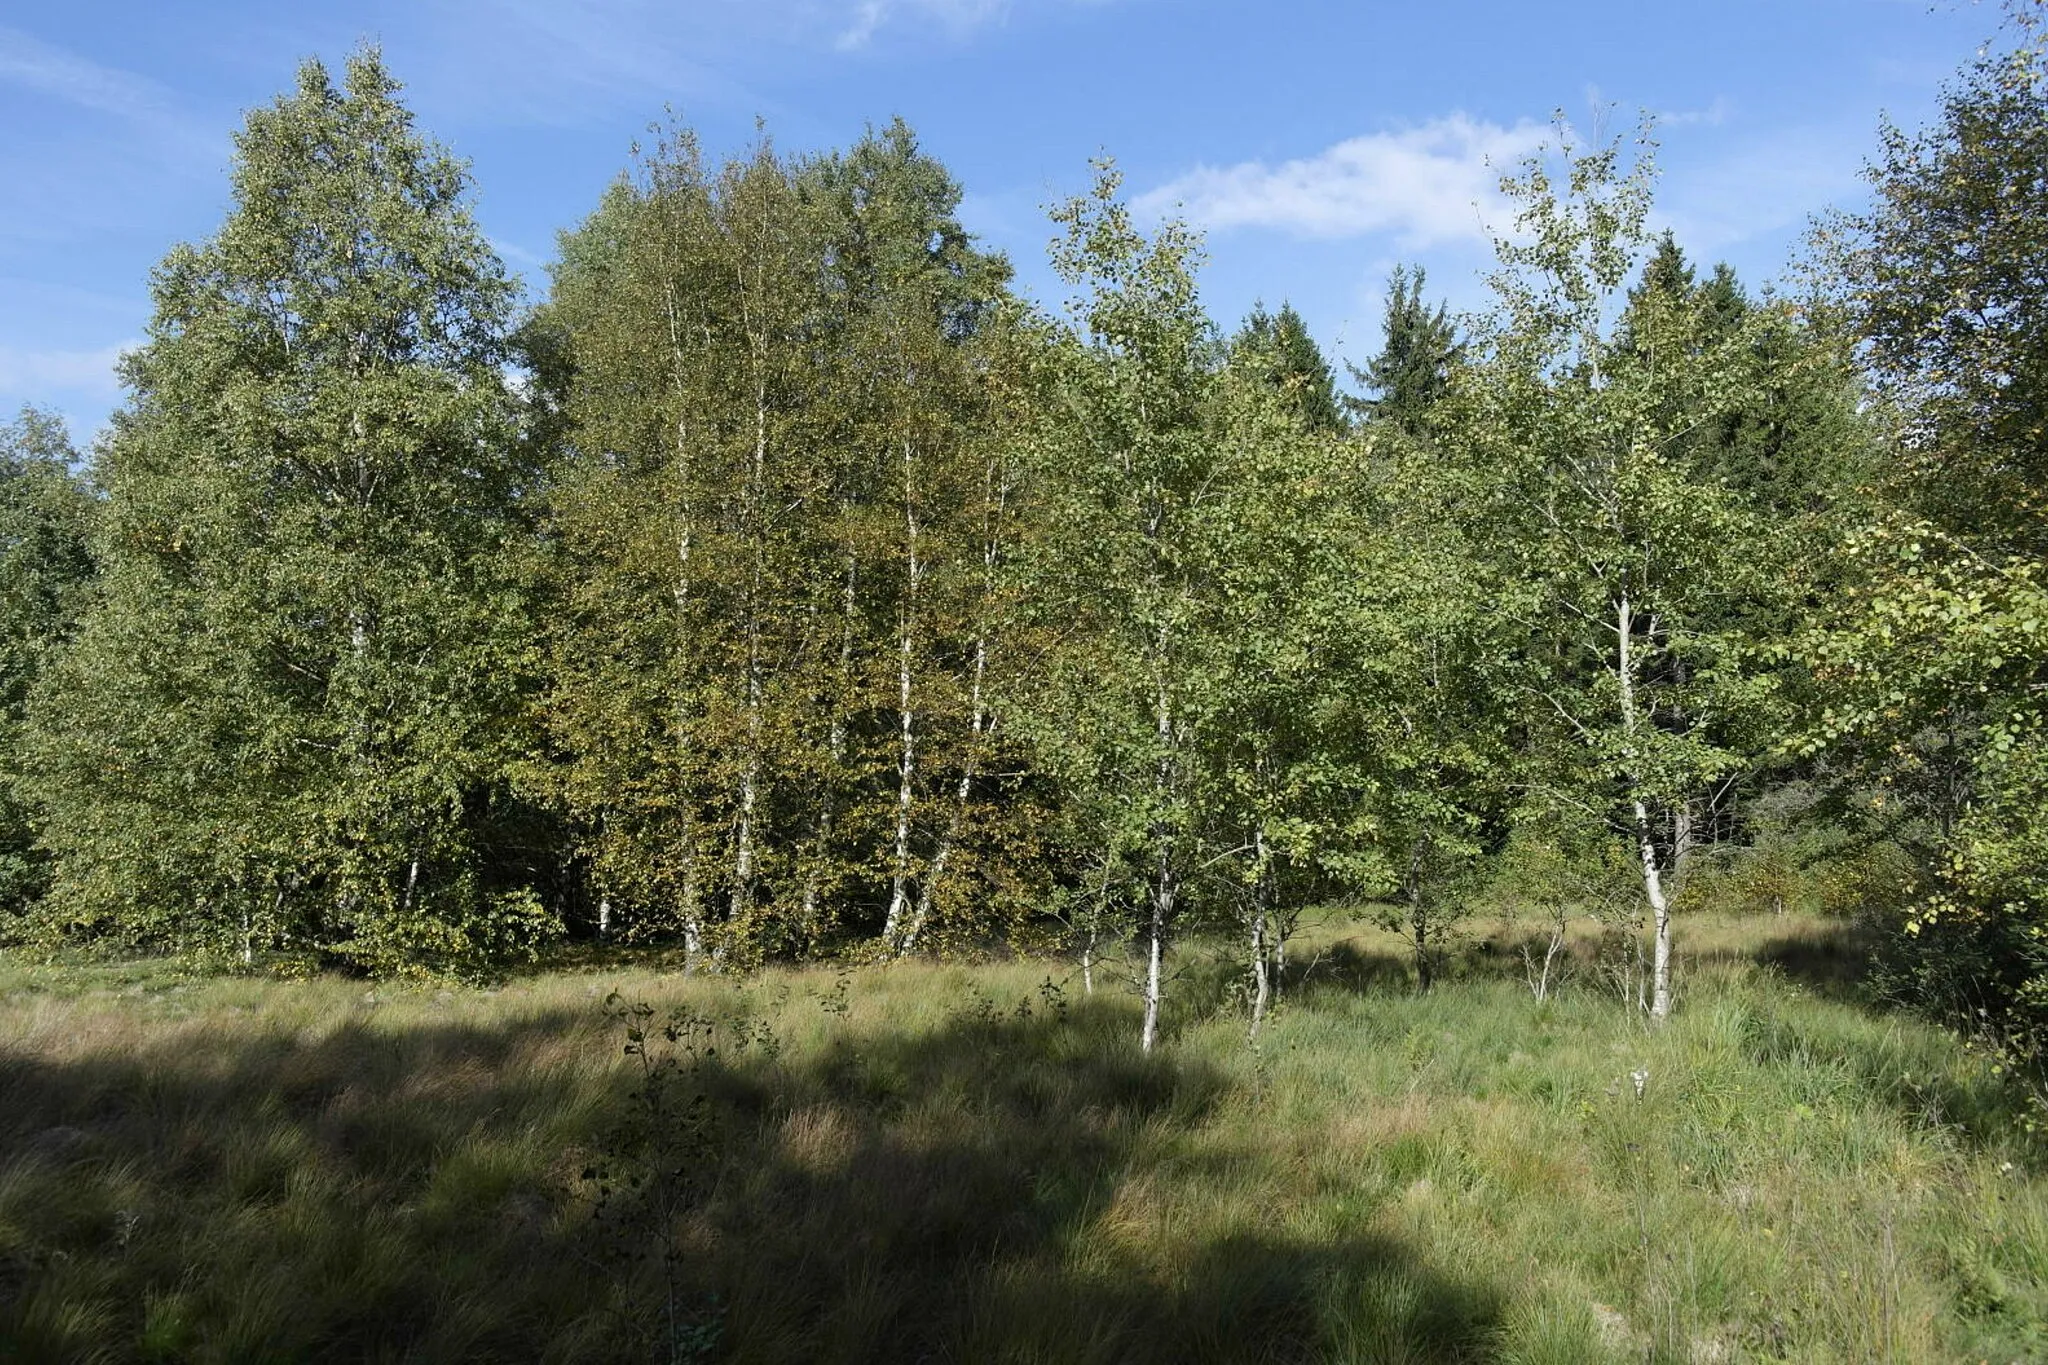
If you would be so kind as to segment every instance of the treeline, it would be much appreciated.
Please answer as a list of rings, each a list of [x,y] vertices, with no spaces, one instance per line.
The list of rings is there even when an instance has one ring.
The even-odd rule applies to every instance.
[[[1689,902],[1859,911],[1893,930],[1900,991],[1990,1024],[2018,1052],[2048,1005],[2042,604],[2048,104],[2030,7],[2005,48],[1962,73],[1936,128],[1887,136],[1871,211],[1836,224],[1801,298],[1754,292],[1651,233],[1648,156],[1625,144],[1556,143],[1505,181],[1520,221],[1500,247],[1490,312],[1454,323],[1407,271],[1391,282],[1384,346],[1349,399],[1290,308],[1219,330],[1197,298],[1198,243],[1178,225],[1139,232],[1110,169],[1054,215],[1065,311],[1036,309],[958,222],[959,186],[899,122],[835,153],[709,161],[683,129],[655,140],[561,244],[546,300],[527,311],[467,210],[464,170],[415,129],[376,53],[354,56],[339,86],[317,62],[237,135],[233,208],[217,235],[164,259],[147,342],[123,362],[130,397],[83,467],[56,422],[31,410],[5,432],[0,488],[6,936],[353,965],[375,972],[486,970],[564,936],[675,944],[704,964],[1028,945],[1136,967],[1152,1042],[1173,939],[1225,929],[1242,946],[1256,1019],[1303,907],[1348,898],[1393,906],[1426,987],[1457,917],[1484,902],[1551,919],[1596,912],[1647,934],[1625,987],[1655,1016],[1672,1008],[1670,916]]]

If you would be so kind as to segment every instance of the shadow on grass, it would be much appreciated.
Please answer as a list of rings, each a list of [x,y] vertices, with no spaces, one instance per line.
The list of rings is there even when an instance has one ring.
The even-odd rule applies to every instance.
[[[1300,954],[1287,965],[1282,980],[1283,992],[1313,994],[1322,991],[1361,994],[1412,989],[1414,979],[1411,959],[1403,954],[1368,949],[1351,940],[1340,940]]]
[[[1858,1005],[1874,1003],[1867,985],[1878,941],[1866,927],[1849,921],[1836,921],[1817,931],[1776,934],[1742,953],[1726,955],[1744,957],[1825,998]]]
[[[1086,1002],[1031,1018],[961,1014],[919,1031],[841,1032],[797,1054],[758,1019],[685,1017],[676,1041],[653,1028],[644,1057],[620,1058],[622,1035],[591,1010],[540,1010],[489,1025],[356,1018],[304,1035],[220,1020],[59,1060],[0,1049],[0,1355],[12,1360],[194,1360],[1273,1361],[1486,1359],[1501,1308],[1492,1291],[1433,1272],[1418,1251],[1364,1234],[1292,1235],[1261,1206],[1258,1156],[1211,1132],[1229,1082],[1201,1061],[1132,1051],[1127,1007]]]

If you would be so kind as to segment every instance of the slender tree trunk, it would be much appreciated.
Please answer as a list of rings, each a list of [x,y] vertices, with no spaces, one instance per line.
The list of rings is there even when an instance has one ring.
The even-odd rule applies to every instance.
[[[1266,854],[1262,829],[1254,832],[1255,875],[1252,890],[1254,900],[1251,921],[1251,957],[1254,990],[1249,1035],[1254,1041],[1260,1032],[1271,1001],[1271,952],[1269,938],[1270,883],[1266,871]]]
[[[994,723],[987,710],[985,692],[990,626],[989,616],[995,596],[1001,518],[1006,504],[1007,484],[998,471],[1000,461],[992,459],[985,466],[982,603],[979,626],[974,645],[970,687],[970,734],[947,826],[921,881],[916,910],[904,937],[902,954],[913,951],[934,909],[936,896],[967,818],[974,787]],[[1084,961],[1084,983],[1090,983],[1090,965]]]
[[[1158,662],[1163,668],[1156,682],[1155,734],[1160,750],[1155,770],[1155,796],[1161,807],[1152,831],[1155,865],[1148,938],[1148,961],[1145,981],[1142,1050],[1149,1053],[1156,1042],[1163,985],[1163,955],[1175,908],[1177,884],[1173,830],[1165,808],[1173,788],[1173,727],[1168,686],[1163,671],[1166,654],[1163,637],[1159,643]]]
[[[1171,871],[1162,866],[1152,899],[1148,938],[1148,955],[1144,991],[1144,1011],[1141,1040],[1141,1049],[1149,1054],[1157,1040],[1163,982],[1163,955],[1167,926],[1171,916],[1173,891]]]
[[[905,933],[902,950],[905,955],[913,951],[934,909],[936,893],[944,878],[952,852],[964,826],[975,783],[978,778],[986,740],[993,724],[986,711],[983,687],[986,661],[986,636],[976,640],[971,690],[971,725],[968,751],[956,790],[953,808],[945,831],[921,882],[915,913]]]
[[[1410,927],[1417,968],[1418,990],[1427,994],[1433,987],[1433,947],[1429,937],[1429,909],[1425,901],[1423,875],[1428,842],[1425,837],[1413,841],[1405,888],[1409,906]]]
[[[755,341],[756,392],[755,437],[747,514],[751,532],[753,560],[746,599],[746,651],[745,676],[746,746],[739,788],[730,912],[733,925],[743,934],[753,908],[755,863],[755,818],[762,764],[763,704],[761,596],[764,588],[767,526],[764,517],[767,425],[765,339]]]
[[[1692,859],[1697,850],[1698,832],[1696,813],[1697,802],[1688,800],[1677,804],[1673,811],[1673,835],[1671,859],[1670,895],[1676,896],[1682,893],[1686,885]]]
[[[1668,1017],[1671,1006],[1670,960],[1670,915],[1654,828],[1639,777],[1633,766],[1639,757],[1634,748],[1640,723],[1635,702],[1632,646],[1633,618],[1630,595],[1625,588],[1617,600],[1616,615],[1619,696],[1624,740],[1624,759],[1631,767],[1624,777],[1632,789],[1630,798],[1642,883],[1654,921],[1654,941],[1649,1014],[1659,1022]]]
[[[1101,881],[1087,923],[1082,945],[1082,969],[1085,993],[1093,995],[1093,969],[1107,903],[1107,892],[1115,863],[1114,857],[1105,851]]]
[[[901,441],[905,543],[905,597],[900,619],[898,661],[899,753],[899,780],[895,811],[891,896],[885,924],[885,941],[899,957],[908,951],[910,904],[911,817],[913,808],[916,758],[915,715],[912,705],[914,643],[921,572],[918,524],[915,507],[915,468],[913,443],[907,439]]]
[[[1272,961],[1272,989],[1273,1003],[1277,1006],[1283,993],[1286,963],[1288,935],[1290,923],[1283,923],[1276,925],[1277,931],[1273,936]]]
[[[685,970],[693,969],[702,938],[703,913],[698,882],[697,791],[690,770],[697,745],[691,715],[691,648],[696,638],[692,619],[695,536],[694,451],[689,428],[689,392],[682,306],[673,269],[668,272],[665,297],[671,347],[672,381],[678,406],[674,435],[677,524],[675,534],[676,565],[672,596],[675,611],[671,666],[673,673],[673,742],[679,753],[676,781],[678,855],[682,870],[678,911],[686,946]],[[600,897],[600,937],[609,937],[611,904],[608,890]]]
[[[1250,947],[1253,978],[1253,991],[1249,1037],[1255,1040],[1261,1030],[1270,1001],[1270,957],[1268,944],[1266,911],[1263,902],[1255,905],[1252,917]]]
[[[1664,892],[1648,811],[1643,801],[1636,799],[1633,804],[1645,891],[1654,917],[1655,924],[1650,1012],[1652,1018],[1660,1021],[1668,1017],[1671,1005],[1670,962],[1670,918],[1668,902]]]

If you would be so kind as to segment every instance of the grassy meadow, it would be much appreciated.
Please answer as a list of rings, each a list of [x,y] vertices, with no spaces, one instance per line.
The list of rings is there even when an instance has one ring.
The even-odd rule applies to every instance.
[[[684,979],[644,963],[567,964],[489,990],[209,975],[169,962],[0,966],[0,1359],[24,1361],[456,1361],[1441,1362],[2028,1361],[2048,1358],[2048,1177],[2021,1097],[1947,1035],[1858,1002],[1855,941],[1839,925],[1791,916],[1683,922],[1677,1017],[1650,1032],[1603,982],[1591,939],[1575,944],[1573,978],[1548,1002],[1534,999],[1503,933],[1480,928],[1448,982],[1417,996],[1394,939],[1362,924],[1327,924],[1300,950],[1277,1017],[1249,1044],[1231,970],[1199,947],[1185,953],[1158,1054],[1137,1051],[1137,1002],[1105,977],[1091,996],[1067,964],[1028,960]]]

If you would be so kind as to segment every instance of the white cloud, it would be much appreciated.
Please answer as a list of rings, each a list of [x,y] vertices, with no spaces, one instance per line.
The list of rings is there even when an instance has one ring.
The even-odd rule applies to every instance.
[[[1133,208],[1149,217],[1178,213],[1205,228],[1267,227],[1311,237],[1340,238],[1390,232],[1409,250],[1462,241],[1484,241],[1511,216],[1498,190],[1499,177],[1542,148],[1552,133],[1547,126],[1524,121],[1508,127],[1455,114],[1411,128],[1364,135],[1336,144],[1318,155],[1273,166],[1255,160],[1223,168],[1202,167],[1137,198]]]
[[[1692,126],[1719,127],[1728,122],[1733,113],[1733,106],[1725,96],[1716,96],[1705,108],[1695,109],[1669,110],[1656,113],[1654,122],[1657,128]]]

